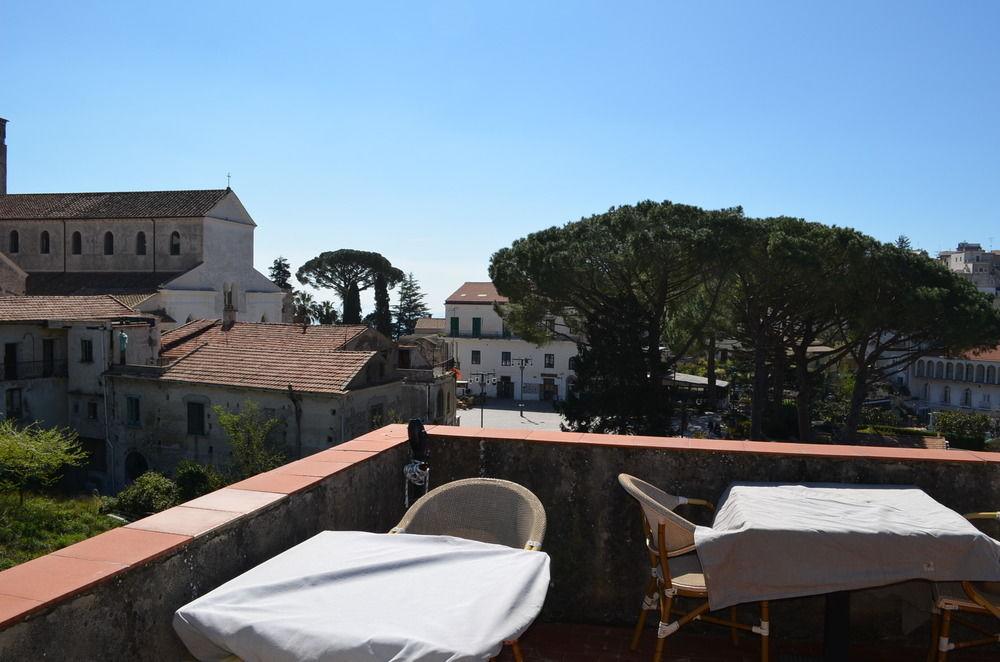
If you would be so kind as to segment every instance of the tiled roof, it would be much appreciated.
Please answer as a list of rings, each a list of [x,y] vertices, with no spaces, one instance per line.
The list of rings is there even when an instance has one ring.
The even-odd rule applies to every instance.
[[[162,285],[179,276],[183,272],[35,272],[28,275],[25,286],[27,295],[90,295],[103,294],[135,296],[141,295],[143,300],[154,294]]]
[[[421,318],[416,321],[415,328],[415,332],[431,332],[444,331],[446,328],[447,320],[444,318],[438,318],[428,317],[426,318]]]
[[[208,190],[72,193],[17,194],[0,195],[0,220],[59,219],[89,219],[195,217],[203,216],[210,210],[228,193],[228,189]]]
[[[969,352],[962,357],[968,360],[994,362],[1000,362],[1000,346],[979,352]]]
[[[92,320],[140,317],[135,312],[111,296],[76,296],[72,297],[54,296],[0,296],[0,322],[55,320]]]
[[[506,303],[509,298],[499,295],[495,287],[492,282],[466,282],[457,290],[446,299],[446,304],[477,303],[487,304],[496,303]]]
[[[224,332],[220,320],[195,320],[189,323],[164,333],[161,338],[161,355],[165,358],[177,358],[203,343],[237,345],[249,348],[260,347],[279,353],[287,351],[330,351],[342,349],[349,341],[368,330],[364,325],[313,325],[304,327],[296,324],[278,324],[237,322]]]
[[[175,361],[162,374],[162,379],[254,388],[286,389],[289,385],[298,392],[341,393],[375,353],[371,351],[349,351],[342,348],[351,340],[367,330],[366,326],[331,326],[321,325],[304,327],[290,324],[269,324],[237,322],[225,332],[219,320],[197,320],[162,334],[161,340],[161,358]]]

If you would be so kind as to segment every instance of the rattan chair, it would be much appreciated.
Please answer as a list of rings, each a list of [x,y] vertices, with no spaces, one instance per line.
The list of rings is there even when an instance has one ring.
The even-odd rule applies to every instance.
[[[414,503],[390,533],[399,534],[447,535],[533,551],[541,550],[546,528],[546,517],[543,505],[532,492],[519,484],[499,479],[475,478],[455,481],[433,489]],[[516,662],[523,662],[523,653],[517,640],[503,642],[511,646]]]
[[[988,629],[981,624],[957,615],[960,613],[990,615],[1000,620],[1000,582],[969,582],[940,582],[933,585],[932,643],[928,656],[928,662],[945,662],[950,651],[972,647],[1000,643],[1000,632]],[[952,622],[958,623],[969,629],[986,636],[981,638],[957,642],[950,640]],[[969,521],[982,520],[1000,520],[1000,512],[980,512],[964,515]]]
[[[673,511],[683,504],[715,509],[709,501],[671,495],[646,482],[627,474],[619,474],[619,483],[640,504],[643,515],[642,519],[651,574],[646,586],[642,608],[631,642],[631,650],[636,650],[645,625],[647,611],[659,609],[660,616],[657,632],[657,641],[653,659],[658,662],[662,659],[666,638],[691,621],[697,620],[729,627],[735,645],[739,629],[761,636],[761,661],[766,662],[769,658],[769,606],[767,601],[760,602],[760,621],[757,626],[736,622],[734,607],[726,619],[710,615],[708,600],[709,590],[695,548],[694,535],[695,525]],[[704,600],[688,612],[678,608],[674,601],[677,596]]]

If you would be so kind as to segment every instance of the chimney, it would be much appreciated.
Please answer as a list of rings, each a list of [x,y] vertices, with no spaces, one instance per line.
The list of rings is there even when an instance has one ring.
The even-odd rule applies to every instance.
[[[5,131],[6,119],[0,118],[0,195],[5,195],[7,192],[7,149],[5,141]]]

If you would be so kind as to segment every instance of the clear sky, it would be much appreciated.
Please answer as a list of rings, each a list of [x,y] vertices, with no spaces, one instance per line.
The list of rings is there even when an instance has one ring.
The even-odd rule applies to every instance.
[[[464,280],[485,280],[491,252],[532,231],[643,199],[664,199],[710,207],[742,205],[749,215],[786,214],[859,229],[886,241],[906,233],[916,245],[934,252],[966,239],[1000,248],[1000,2],[548,2],[179,2],[163,3],[7,0],[0,4],[0,116],[8,118],[9,192],[90,191],[225,187],[226,176],[257,222],[256,265],[264,271],[277,254],[290,258],[294,268],[320,251],[347,248],[379,251],[421,281],[435,314],[443,313],[443,299]]]

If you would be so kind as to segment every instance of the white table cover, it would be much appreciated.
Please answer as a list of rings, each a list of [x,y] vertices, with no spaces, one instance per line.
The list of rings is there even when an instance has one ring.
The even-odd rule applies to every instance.
[[[696,550],[706,578],[712,610],[736,604],[879,586],[914,579],[938,581],[977,580],[1000,580],[1000,543],[979,531],[962,516],[940,504],[917,487],[831,484],[733,483],[723,495],[712,528],[698,527],[695,532]]]
[[[232,654],[244,660],[335,660],[339,662],[435,661],[485,660],[499,653],[503,641],[519,637],[531,624],[542,607],[550,580],[548,555],[446,536],[384,535],[360,532],[325,531],[256,567],[176,611],[173,626],[191,653],[200,660],[221,660]]]

